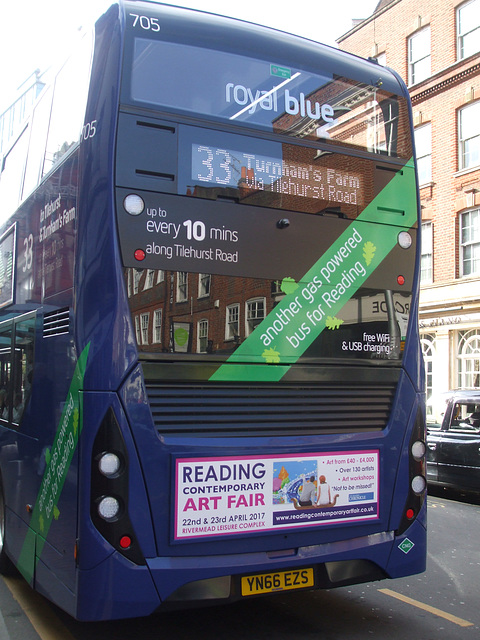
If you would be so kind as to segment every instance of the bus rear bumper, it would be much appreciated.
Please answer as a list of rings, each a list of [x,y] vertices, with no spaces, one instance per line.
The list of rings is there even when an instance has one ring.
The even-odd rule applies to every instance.
[[[423,523],[416,520],[401,537],[390,531],[336,542],[281,551],[211,556],[158,557],[146,559],[146,565],[137,566],[116,552],[93,569],[78,572],[78,593],[84,596],[78,600],[76,616],[79,620],[96,620],[146,616],[160,609],[165,610],[223,603],[242,599],[241,576],[272,576],[280,573],[312,568],[315,578],[313,589],[331,588],[420,573],[425,569],[425,545],[426,531]]]
[[[312,567],[315,575],[315,589],[331,588],[397,577],[422,571],[420,559],[424,550],[425,529],[420,525],[419,531],[407,530],[411,538],[417,540],[407,553],[397,547],[406,539],[406,535],[397,538],[393,532],[385,532],[347,540],[272,553],[256,553],[225,556],[177,557],[147,559],[148,564],[162,601],[162,609],[166,609],[234,601],[242,598],[241,576],[273,575],[279,572]]]

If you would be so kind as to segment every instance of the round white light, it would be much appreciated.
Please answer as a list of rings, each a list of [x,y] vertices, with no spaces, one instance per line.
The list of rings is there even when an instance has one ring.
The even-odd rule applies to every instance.
[[[105,476],[108,477],[114,476],[119,471],[121,464],[119,457],[115,454],[111,453],[106,453],[101,456],[98,462],[100,472]]]
[[[131,194],[126,196],[124,200],[124,207],[127,213],[131,215],[140,215],[143,211],[145,207],[145,203],[143,199],[139,196],[135,194]]]
[[[120,510],[120,506],[119,501],[115,498],[110,496],[106,496],[100,500],[97,507],[99,515],[106,520],[111,520],[115,518],[118,514]]]
[[[425,445],[425,443],[421,441],[417,441],[412,444],[411,450],[413,458],[417,461],[420,461],[425,455],[426,450]]]
[[[401,248],[406,249],[410,248],[412,244],[412,239],[411,234],[405,231],[403,231],[399,233],[398,238],[398,244],[399,244]]]
[[[422,476],[416,476],[412,479],[411,483],[411,486],[414,493],[418,495],[424,492],[426,487],[426,481],[424,477]]]

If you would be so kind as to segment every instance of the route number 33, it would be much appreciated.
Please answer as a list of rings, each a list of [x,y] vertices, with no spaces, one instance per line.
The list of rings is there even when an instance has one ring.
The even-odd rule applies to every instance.
[[[24,261],[23,272],[31,270],[33,261],[33,234],[29,234],[24,240]]]

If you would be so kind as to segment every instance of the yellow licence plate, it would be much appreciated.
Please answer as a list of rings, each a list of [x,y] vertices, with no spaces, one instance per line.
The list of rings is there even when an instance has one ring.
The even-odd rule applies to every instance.
[[[258,574],[242,577],[241,582],[241,590],[242,596],[246,596],[294,589],[311,588],[315,586],[314,576],[314,572],[313,568],[305,568],[303,569],[293,570],[264,574]]]

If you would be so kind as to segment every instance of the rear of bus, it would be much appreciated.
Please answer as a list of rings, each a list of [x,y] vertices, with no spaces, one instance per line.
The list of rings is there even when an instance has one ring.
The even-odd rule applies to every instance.
[[[115,254],[125,282],[118,305],[126,310],[124,334],[115,335],[120,350],[136,350],[136,362],[128,370],[94,441],[88,442],[94,461],[111,451],[119,453],[125,473],[100,473],[92,463],[91,505],[112,494],[123,506],[118,514],[91,508],[94,527],[114,550],[80,567],[78,583],[82,593],[109,576],[116,604],[101,596],[95,606],[79,595],[80,618],[148,614],[158,607],[225,601],[284,590],[331,587],[421,572],[425,568],[424,437],[423,376],[417,324],[418,286],[418,207],[408,94],[400,79],[390,70],[307,40],[242,22],[173,7],[139,2],[123,4],[123,61],[115,150],[114,198],[119,242]],[[92,394],[85,409],[102,403]],[[129,606],[127,591],[135,593]]]

